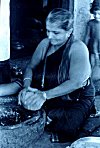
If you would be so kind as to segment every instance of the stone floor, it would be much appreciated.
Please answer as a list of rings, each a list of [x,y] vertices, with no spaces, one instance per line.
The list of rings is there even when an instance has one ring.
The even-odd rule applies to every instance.
[[[44,133],[41,137],[40,137],[36,143],[35,142],[31,148],[56,148],[54,147],[61,148],[67,148],[65,147],[71,144],[69,143],[51,143],[50,140],[50,135],[45,132]],[[11,62],[11,67],[16,66],[16,65],[21,68],[22,68],[22,72],[24,70],[26,65],[30,59],[31,56],[25,56],[27,57],[22,57],[14,59],[11,59],[10,64]],[[100,115],[99,113],[98,117],[94,117],[91,119],[91,123],[88,124],[90,127],[92,124],[94,129],[94,124],[98,124],[96,126],[98,127],[92,132],[91,136],[95,136],[98,137],[96,136],[100,137],[100,124],[99,126],[100,122]],[[100,88],[100,80],[98,80],[95,84],[96,88],[98,91],[95,101],[96,108],[97,112],[99,112],[100,114],[100,93],[99,88],[100,90],[99,86]]]
[[[65,147],[70,145],[69,141],[68,143],[51,143],[50,139],[50,135],[49,135],[46,133],[44,133],[37,142],[36,142],[32,148],[67,148]]]

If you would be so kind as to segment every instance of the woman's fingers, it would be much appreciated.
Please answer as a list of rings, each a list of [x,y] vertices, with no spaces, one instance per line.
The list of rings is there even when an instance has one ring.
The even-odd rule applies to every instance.
[[[30,87],[28,87],[28,91],[37,92],[38,90],[38,89]]]
[[[34,95],[32,96],[30,96],[30,98],[25,100],[24,105],[24,107],[30,110],[36,110],[40,109],[40,105],[38,105],[38,101],[36,96]]]
[[[34,101],[34,93],[32,92],[26,92],[26,96],[25,94],[24,98],[21,99],[22,104],[25,108],[30,109],[30,105],[31,107]]]
[[[20,91],[18,95],[18,103],[20,106],[22,102],[26,95],[27,89],[24,89]]]
[[[26,93],[24,97],[24,101],[26,101],[30,100],[31,97],[34,97],[34,92],[26,92]]]
[[[28,98],[24,100],[23,104],[25,108],[32,110],[39,110],[42,106],[44,103],[44,99],[42,99],[40,94],[36,93],[35,92],[33,96],[32,94],[29,98],[28,100]]]
[[[23,90],[21,90],[18,95],[18,104],[21,105],[21,100],[23,95],[21,94],[23,94]]]
[[[21,105],[21,93],[19,93],[18,96],[18,105]]]

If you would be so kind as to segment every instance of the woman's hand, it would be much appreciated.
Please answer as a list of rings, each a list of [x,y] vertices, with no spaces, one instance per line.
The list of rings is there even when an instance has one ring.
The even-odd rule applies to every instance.
[[[18,104],[21,105],[21,102],[22,98],[26,98],[25,97],[27,93],[27,92],[31,91],[29,92],[37,92],[35,91],[39,90],[34,88],[28,87],[23,89],[19,92],[18,99]]]
[[[25,88],[21,90],[18,95],[18,104],[21,105],[21,101],[23,97],[24,98],[26,94],[27,90],[27,88]]]
[[[19,98],[20,101],[20,105],[21,103],[24,107],[24,108],[35,111],[41,109],[42,106],[46,100],[46,99],[43,94],[43,92],[33,88],[30,88],[35,91],[31,91],[27,90],[29,91],[23,90],[22,91],[22,95],[20,96],[19,94],[20,100]]]

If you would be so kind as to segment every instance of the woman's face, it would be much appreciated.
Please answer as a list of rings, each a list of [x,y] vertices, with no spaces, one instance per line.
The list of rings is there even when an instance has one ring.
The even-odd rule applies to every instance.
[[[60,45],[64,43],[68,38],[69,36],[68,35],[68,31],[65,30],[60,28],[58,24],[56,23],[50,23],[48,20],[46,23],[47,36],[50,41],[52,45]]]
[[[94,10],[94,17],[95,19],[100,21],[100,10],[96,10],[95,12]]]

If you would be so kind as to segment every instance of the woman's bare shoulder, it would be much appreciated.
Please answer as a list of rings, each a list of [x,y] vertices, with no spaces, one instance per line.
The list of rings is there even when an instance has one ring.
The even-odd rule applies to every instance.
[[[40,44],[43,45],[41,44],[45,45],[49,43],[49,39],[47,38],[45,38],[41,40]]]
[[[81,41],[79,40],[75,40],[72,45],[70,51],[69,56],[77,57],[79,54],[79,56],[83,56],[83,54],[86,58],[89,54],[88,49],[86,45]]]
[[[49,42],[48,38],[44,38],[44,40],[43,38],[37,46],[35,51],[38,52],[38,51],[41,52],[48,46]]]
[[[49,44],[49,42],[48,38],[45,38],[42,40],[41,41],[37,46],[35,52],[34,51],[32,58],[33,56],[32,60],[34,57],[34,56],[39,58],[40,60],[42,57],[42,60],[44,56],[47,48]]]
[[[76,51],[81,50],[88,50],[86,44],[85,46],[85,42],[84,44],[81,40],[75,40],[72,45],[71,48],[71,49]]]

